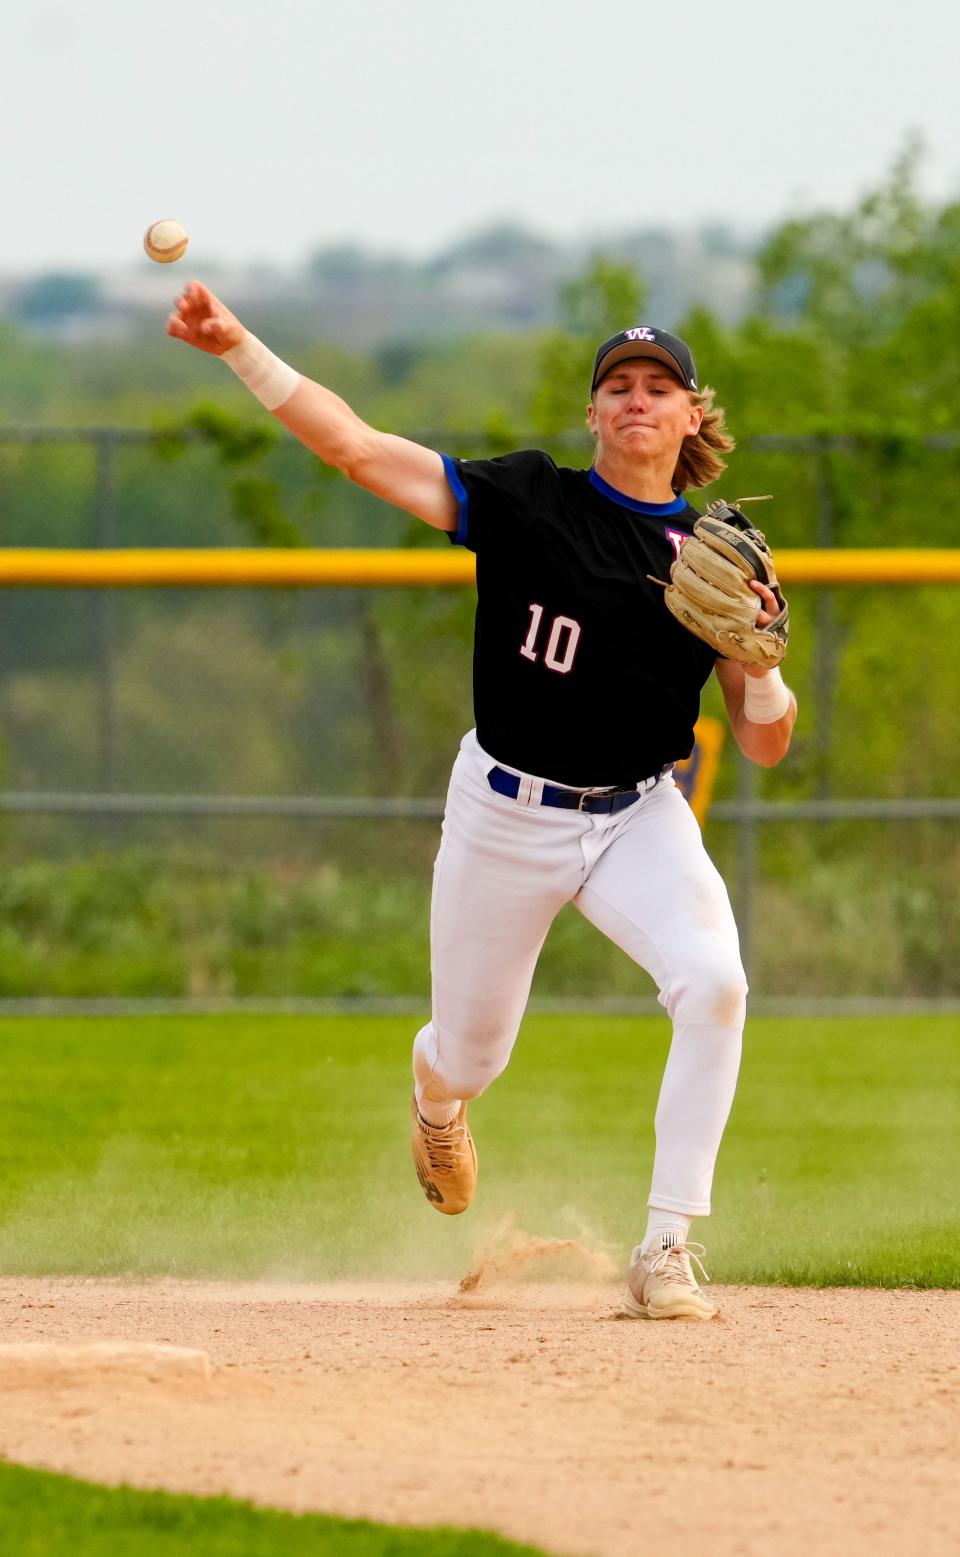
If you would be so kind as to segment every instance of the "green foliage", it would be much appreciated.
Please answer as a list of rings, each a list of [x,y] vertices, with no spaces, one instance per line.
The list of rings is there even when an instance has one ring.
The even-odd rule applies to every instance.
[[[537,377],[536,346],[527,336],[491,333],[450,342],[421,344],[415,357],[408,359],[407,373],[362,406],[366,419],[385,430],[404,433],[448,452],[465,452],[463,445],[468,438],[472,445],[491,417],[501,441],[505,438],[510,448],[516,447],[516,434],[527,430],[527,408]]]
[[[233,480],[230,484],[234,515],[238,523],[254,543],[268,547],[285,548],[303,547],[307,544],[303,532],[287,517],[277,482],[262,475]]]
[[[192,437],[213,447],[222,465],[229,469],[257,464],[276,446],[278,439],[277,423],[260,418],[253,421],[233,414],[216,405],[204,402],[196,405],[179,421],[163,420],[155,426],[153,442],[155,452],[163,460],[176,459],[184,453]],[[278,480],[261,473],[229,478],[228,489],[234,518],[252,541],[263,546],[293,548],[307,544],[302,530],[287,516]]]
[[[583,425],[584,407],[589,399],[594,356],[599,342],[638,321],[645,295],[643,283],[628,265],[598,256],[591,261],[583,275],[567,282],[560,292],[560,327],[546,337],[539,354],[539,382],[532,401],[532,418],[535,429],[548,437]]]
[[[258,861],[248,822],[191,823],[193,846],[117,846],[66,860],[5,860],[0,880],[0,998],[28,997],[427,997],[429,982],[429,887],[436,842],[435,824],[345,824],[307,834],[302,824],[263,823]],[[807,824],[766,830],[757,884],[751,983],[761,996],[960,997],[960,907],[955,889],[960,857],[952,823],[913,823],[908,828],[882,824]],[[653,998],[649,977],[569,907],[557,917],[540,957],[534,995],[586,1000]],[[738,870],[736,829],[718,823],[708,828],[707,844],[735,888]],[[146,822],[142,831],[156,835],[159,824]],[[414,763],[435,761],[429,752]]]
[[[582,1236],[584,1227],[624,1263],[641,1227],[653,1152],[653,1114],[670,1038],[668,1018],[527,1016],[508,1070],[471,1109],[482,1167],[479,1195],[467,1218],[441,1218],[424,1202],[409,1162],[410,1045],[420,1017],[282,1016],[256,1015],[0,1021],[5,1076],[0,1098],[0,1269],[13,1274],[123,1274],[236,1277],[456,1279],[507,1214],[540,1236]],[[751,1019],[740,1086],[720,1157],[710,1235],[711,1272],[723,1281],[942,1287],[960,1286],[960,1231],[954,1187],[960,1164],[960,1059],[952,1017],[832,1020]]]
[[[108,1488],[37,1470],[5,1464],[0,1465],[0,1523],[9,1551],[20,1557],[59,1557],[68,1550],[75,1557],[158,1557],[299,1557],[538,1557],[534,1549],[477,1531],[400,1529],[362,1521],[265,1509],[227,1497],[200,1498],[137,1490],[127,1486]]]
[[[221,406],[206,401],[197,404],[178,421],[165,420],[158,423],[154,435],[154,448],[161,457],[172,458],[184,452],[188,435],[192,434],[209,443],[217,452],[226,466],[241,464],[258,458],[276,445],[279,430],[274,422],[259,418],[252,421],[224,410]]]
[[[643,283],[628,265],[597,255],[588,264],[582,276],[571,279],[560,290],[559,326],[567,334],[597,344],[607,336],[627,327],[627,321],[636,320],[645,296]]]
[[[922,257],[930,245],[932,224],[915,187],[921,146],[911,141],[896,160],[886,181],[864,197],[848,214],[821,213],[784,223],[769,239],[757,259],[763,309],[781,317],[795,318],[846,347],[856,348],[890,333],[916,296],[929,262]]]
[[[54,392],[60,371],[55,350],[45,343],[38,343],[10,321],[0,318],[0,357],[3,363],[3,373],[0,379],[0,430],[3,420],[40,416]]]
[[[761,316],[786,334],[787,344],[813,348],[820,358],[819,374],[829,392],[824,404],[824,430],[876,435],[926,434],[956,428],[960,370],[955,353],[944,350],[944,341],[954,339],[960,316],[960,202],[933,209],[924,204],[916,184],[922,148],[911,140],[895,162],[887,178],[847,213],[821,213],[785,223],[768,241],[757,258]]]
[[[426,988],[428,973],[428,896],[424,879],[405,875],[367,875],[329,861],[316,866],[228,867],[214,854],[196,849],[167,857],[142,849],[109,852],[65,865],[34,863],[6,872],[0,882],[0,995],[121,996],[169,996],[261,993],[274,996],[415,994]]]

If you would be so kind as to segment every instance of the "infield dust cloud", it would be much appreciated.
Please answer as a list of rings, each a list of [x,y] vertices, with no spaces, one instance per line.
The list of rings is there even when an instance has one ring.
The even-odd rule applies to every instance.
[[[517,1225],[515,1217],[511,1214],[504,1218],[493,1239],[478,1251],[470,1270],[459,1282],[459,1293],[465,1294],[507,1286],[514,1286],[526,1280],[566,1279],[601,1283],[613,1280],[617,1273],[617,1263],[610,1252],[573,1238],[548,1238],[531,1235]]]

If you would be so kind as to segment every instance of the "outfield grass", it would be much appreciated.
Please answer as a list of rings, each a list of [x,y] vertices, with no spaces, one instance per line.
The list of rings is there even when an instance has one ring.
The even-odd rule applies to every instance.
[[[296,1515],[264,1509],[226,1497],[201,1499],[121,1488],[109,1489],[45,1472],[0,1464],[0,1530],[4,1553],[24,1557],[50,1557],[69,1552],[71,1557],[205,1557],[341,1557],[538,1557],[537,1550],[477,1531],[405,1529],[315,1515]]]
[[[482,1164],[477,1202],[461,1219],[439,1218],[421,1197],[408,1157],[409,1048],[416,1022],[401,1018],[200,1016],[5,1020],[0,1025],[0,1269],[7,1274],[75,1273],[328,1279],[343,1276],[458,1277],[507,1214],[540,1236],[588,1236],[624,1259],[642,1229],[652,1153],[652,1116],[669,1038],[665,1018],[530,1017],[508,1072],[471,1110]],[[960,1222],[956,1194],[960,1156],[960,1049],[955,1018],[945,1017],[751,1020],[740,1089],[719,1163],[713,1218],[694,1229],[709,1247],[708,1269],[720,1281],[933,1286],[960,1286]]]

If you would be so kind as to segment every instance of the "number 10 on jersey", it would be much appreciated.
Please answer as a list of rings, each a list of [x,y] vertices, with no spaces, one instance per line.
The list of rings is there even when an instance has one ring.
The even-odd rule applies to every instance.
[[[567,616],[557,615],[552,621],[543,656],[543,662],[547,668],[562,674],[568,673],[572,668],[576,654],[581,632],[580,624]],[[544,612],[543,605],[530,604],[531,619],[526,638],[519,651],[522,656],[536,663],[539,656],[537,644]]]

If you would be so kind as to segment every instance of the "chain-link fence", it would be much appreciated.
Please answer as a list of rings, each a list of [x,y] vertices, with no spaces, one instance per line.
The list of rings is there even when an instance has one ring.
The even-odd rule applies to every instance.
[[[0,997],[421,998],[428,986],[427,901],[442,793],[461,732],[470,725],[471,590],[142,590],[6,589],[0,619],[0,851]],[[770,773],[738,761],[728,740],[706,838],[733,891],[755,992],[799,999],[959,999],[957,880],[960,863],[960,726],[954,716],[952,647],[960,617],[960,593],[951,588],[796,589],[789,677],[803,708],[790,759]],[[5,546],[230,545],[246,542],[236,481],[256,479],[313,545],[446,545],[437,535],[328,474],[290,441],[267,452],[252,478],[198,440],[185,443],[175,457],[147,433],[0,433],[0,511]],[[776,545],[950,545],[957,439],[893,446],[829,440],[760,439],[738,453],[724,495],[775,491],[764,517]],[[541,998],[630,1001],[648,997],[650,983],[568,909],[549,938],[535,988]],[[586,464],[590,451],[574,440],[565,458]],[[704,708],[720,713],[719,695],[711,689]]]

